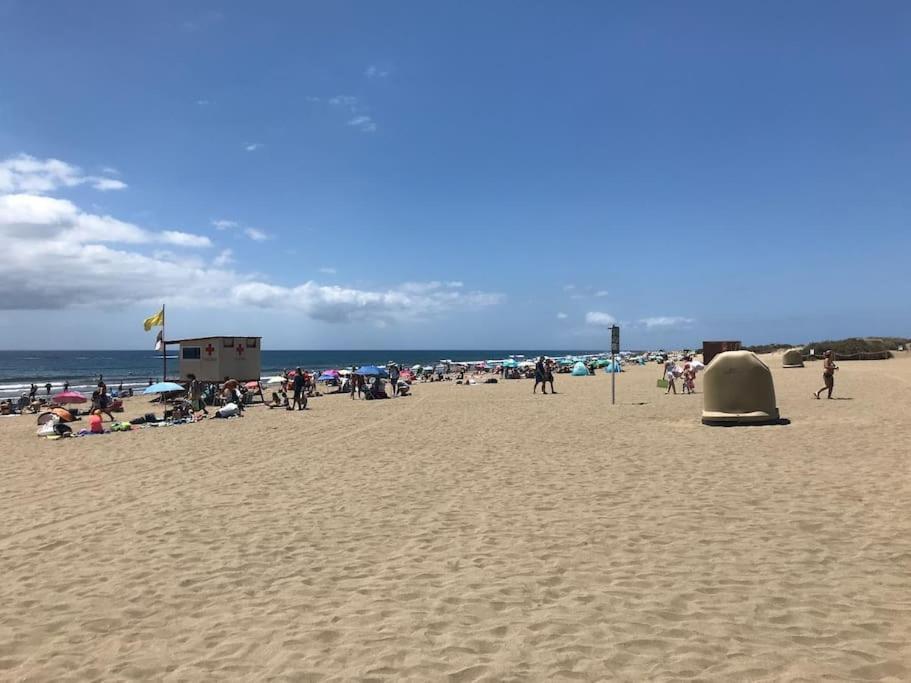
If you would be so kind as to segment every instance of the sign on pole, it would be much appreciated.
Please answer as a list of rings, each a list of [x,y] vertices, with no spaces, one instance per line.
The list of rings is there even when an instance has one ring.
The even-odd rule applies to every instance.
[[[611,372],[612,404],[613,406],[615,403],[615,382],[617,367],[615,354],[619,353],[620,349],[620,327],[615,325],[611,327]]]

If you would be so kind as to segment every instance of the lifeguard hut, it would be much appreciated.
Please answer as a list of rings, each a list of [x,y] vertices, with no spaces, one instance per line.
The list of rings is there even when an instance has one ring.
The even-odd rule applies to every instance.
[[[261,377],[261,337],[231,336],[213,336],[208,337],[172,340],[165,342],[169,345],[175,344],[179,345],[179,360],[180,378],[185,378],[191,372],[202,382],[221,382],[226,377],[243,381],[258,381]]]

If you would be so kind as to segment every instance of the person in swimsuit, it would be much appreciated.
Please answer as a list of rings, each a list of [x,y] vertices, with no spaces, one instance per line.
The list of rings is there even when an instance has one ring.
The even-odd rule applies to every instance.
[[[832,395],[834,388],[834,374],[838,367],[834,361],[834,354],[832,350],[827,350],[824,355],[824,361],[823,374],[824,386],[815,392],[814,396],[818,400],[822,391],[827,390],[827,398],[832,400]]]

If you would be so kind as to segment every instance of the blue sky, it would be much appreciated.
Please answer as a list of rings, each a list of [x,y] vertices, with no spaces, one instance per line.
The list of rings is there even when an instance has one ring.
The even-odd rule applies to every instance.
[[[0,263],[0,348],[145,348],[152,341],[139,322],[167,300],[169,337],[211,333],[262,334],[267,348],[590,348],[604,345],[606,322],[621,321],[625,347],[689,346],[710,338],[798,342],[825,337],[908,333],[909,250],[911,6],[901,2],[689,3],[148,2],[44,3],[0,0],[0,233],[7,250]]]

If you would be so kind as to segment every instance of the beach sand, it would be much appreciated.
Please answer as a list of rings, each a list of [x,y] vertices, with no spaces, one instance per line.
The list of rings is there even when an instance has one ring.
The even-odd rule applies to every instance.
[[[909,472],[911,359],[841,364],[834,402],[810,398],[821,384],[820,364],[787,371],[771,356],[779,407],[790,426],[713,428],[700,425],[701,396],[667,396],[655,387],[659,366],[635,367],[617,378],[619,405],[610,406],[610,376],[579,378],[557,375],[557,396],[532,396],[530,380],[475,386],[417,384],[412,397],[371,403],[335,396],[316,398],[304,413],[249,408],[246,418],[59,441],[38,440],[33,418],[0,419],[0,678],[39,680],[110,678],[189,679],[582,680],[821,680],[908,680],[911,676],[911,483]],[[148,410],[141,399],[132,400],[133,414]]]

